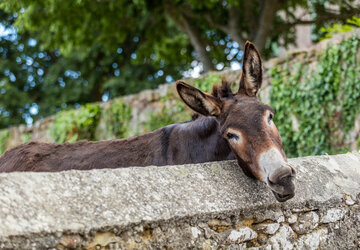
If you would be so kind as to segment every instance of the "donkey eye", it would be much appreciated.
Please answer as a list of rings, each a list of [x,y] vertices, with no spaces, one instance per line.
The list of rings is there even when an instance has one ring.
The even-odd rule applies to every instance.
[[[227,138],[231,140],[237,140],[240,138],[236,135],[231,133],[227,133]]]
[[[270,113],[268,119],[268,121],[270,124],[273,118],[273,114],[271,113]]]

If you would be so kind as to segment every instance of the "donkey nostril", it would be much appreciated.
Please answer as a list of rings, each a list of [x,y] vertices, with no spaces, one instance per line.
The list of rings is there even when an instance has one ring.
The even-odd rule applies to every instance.
[[[275,185],[275,183],[271,181],[269,177],[267,178],[268,180],[268,184],[271,185]]]
[[[295,185],[294,178],[290,176],[288,177],[287,177],[281,180],[280,184],[284,186],[286,190],[286,193],[294,193],[295,191]]]
[[[295,177],[296,176],[296,172],[294,168],[292,167],[290,167],[291,171],[291,176]]]
[[[270,183],[279,185],[279,183],[284,181],[285,179],[290,178],[290,179],[295,175],[295,171],[291,166],[287,165],[279,168],[275,171],[269,175],[268,179]]]

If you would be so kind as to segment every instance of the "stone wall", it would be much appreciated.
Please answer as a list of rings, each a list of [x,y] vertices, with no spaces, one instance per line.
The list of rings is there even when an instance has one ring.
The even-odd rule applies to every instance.
[[[99,249],[159,249],[167,248],[178,249],[191,248],[214,249],[242,249],[249,246],[257,249],[358,249],[360,245],[360,153],[340,155],[297,158],[288,160],[297,171],[295,197],[283,203],[277,202],[268,188],[264,184],[246,177],[235,162],[216,162],[193,165],[116,169],[112,170],[70,171],[55,173],[18,173],[0,174],[0,249],[62,249],[66,248]]]

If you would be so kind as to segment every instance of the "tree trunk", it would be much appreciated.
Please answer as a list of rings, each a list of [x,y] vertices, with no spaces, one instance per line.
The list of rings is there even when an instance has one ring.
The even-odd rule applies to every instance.
[[[272,24],[278,8],[278,0],[264,0],[264,2],[263,6],[261,10],[260,19],[258,25],[258,27],[255,38],[255,44],[260,53],[264,50],[266,42],[266,40],[269,35]]]
[[[244,45],[245,41],[244,40],[241,36],[239,32],[240,32],[239,23],[240,23],[238,11],[239,11],[235,6],[231,6],[228,10],[229,16],[228,29],[228,33],[232,39],[232,40],[237,42],[238,43],[240,47]]]
[[[187,34],[194,49],[196,54],[196,59],[202,63],[204,72],[210,71],[211,70],[215,70],[215,67],[212,61],[209,53],[206,49],[206,44],[202,37],[200,32],[195,25],[191,24],[181,11],[174,10],[174,8],[167,6],[166,11],[168,12],[168,16],[172,19],[177,26]]]
[[[183,20],[180,21],[183,23],[183,31],[187,33],[189,37],[190,41],[194,48],[197,56],[198,57],[197,59],[203,63],[203,66],[204,72],[210,71],[215,69],[214,65],[208,52],[206,49],[206,44],[203,40],[200,32],[195,26],[191,25],[187,19],[183,16],[179,17]]]
[[[220,30],[231,37],[232,40],[237,42],[240,46],[244,44],[245,42],[240,33],[239,23],[240,23],[239,17],[238,12],[239,14],[239,9],[235,6],[230,6],[228,9],[228,23],[225,25],[218,24],[212,17],[210,14],[205,14],[205,18],[212,27]]]

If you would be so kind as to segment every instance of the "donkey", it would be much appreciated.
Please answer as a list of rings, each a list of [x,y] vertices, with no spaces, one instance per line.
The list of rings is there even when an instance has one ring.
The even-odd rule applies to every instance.
[[[293,182],[295,175],[294,169],[288,164],[282,145],[282,141],[278,131],[273,121],[274,111],[271,107],[258,101],[257,94],[262,82],[262,64],[260,56],[254,45],[246,41],[244,52],[242,71],[238,93],[232,93],[229,83],[225,82],[220,86],[214,86],[211,94],[205,93],[181,81],[176,82],[177,91],[183,102],[198,114],[192,121],[170,125],[146,134],[125,139],[94,142],[83,141],[64,144],[32,142],[18,146],[6,152],[0,159],[0,172],[25,171],[60,171],[73,169],[84,170],[99,168],[115,168],[135,166],[186,164],[236,159],[239,165],[247,176],[258,179],[268,185],[279,202],[285,201],[293,197],[295,189]]]

